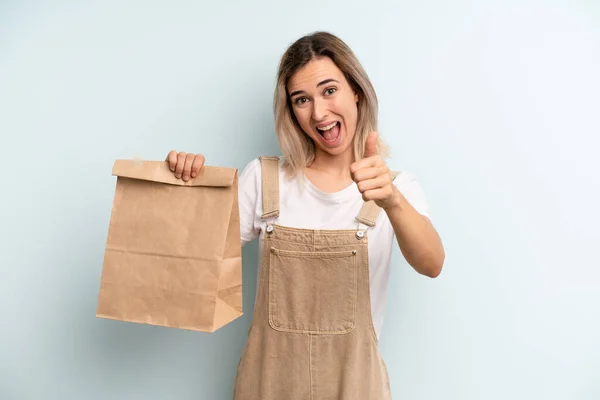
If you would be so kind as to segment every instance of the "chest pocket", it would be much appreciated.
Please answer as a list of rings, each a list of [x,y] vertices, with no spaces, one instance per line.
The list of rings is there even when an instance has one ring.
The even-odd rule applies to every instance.
[[[356,323],[357,293],[357,252],[353,250],[330,252],[314,252],[294,251],[271,248],[269,262],[268,310],[270,326],[275,330],[294,333],[343,334],[353,331]]]

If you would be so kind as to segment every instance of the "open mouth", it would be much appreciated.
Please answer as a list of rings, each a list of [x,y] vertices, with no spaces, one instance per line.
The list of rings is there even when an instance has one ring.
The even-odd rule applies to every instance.
[[[333,144],[337,142],[340,138],[341,134],[341,127],[340,122],[337,121],[323,127],[318,127],[317,130],[325,142],[329,144]]]

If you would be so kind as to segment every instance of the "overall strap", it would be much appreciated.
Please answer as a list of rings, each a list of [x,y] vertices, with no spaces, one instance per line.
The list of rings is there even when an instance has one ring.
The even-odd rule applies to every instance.
[[[370,227],[375,227],[375,222],[379,213],[381,209],[372,199],[371,201],[365,202],[362,207],[359,214],[356,218],[356,220]],[[391,172],[392,181],[395,179],[399,172]]]
[[[262,219],[264,220],[273,217],[279,217],[279,158],[270,156],[260,156],[261,168],[262,195],[263,209]]]

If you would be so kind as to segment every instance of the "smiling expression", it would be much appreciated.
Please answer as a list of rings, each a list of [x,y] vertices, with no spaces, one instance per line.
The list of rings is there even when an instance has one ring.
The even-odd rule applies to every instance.
[[[358,96],[347,81],[343,73],[330,58],[322,57],[311,61],[293,75],[289,80],[287,87],[293,112],[302,130],[314,141],[317,152],[323,151],[332,155],[338,155],[352,150],[352,143],[356,130],[358,110],[357,106]]]

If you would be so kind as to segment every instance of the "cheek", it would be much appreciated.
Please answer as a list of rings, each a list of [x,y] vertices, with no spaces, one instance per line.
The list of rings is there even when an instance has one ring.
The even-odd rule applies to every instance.
[[[311,132],[310,117],[309,113],[305,110],[301,109],[296,109],[294,112],[295,117],[303,131],[306,133],[310,134]]]
[[[336,108],[344,115],[348,118],[352,119],[356,118],[357,112],[357,107],[356,103],[354,103],[352,98],[346,98],[342,101],[341,101],[336,104]]]
[[[347,125],[348,124],[350,124],[355,125],[357,120],[358,111],[357,106],[354,102],[350,101],[347,101],[343,106],[343,113],[345,117]]]

